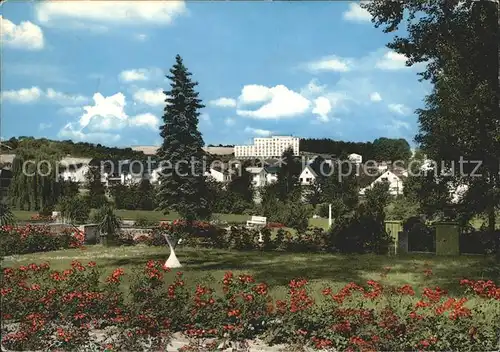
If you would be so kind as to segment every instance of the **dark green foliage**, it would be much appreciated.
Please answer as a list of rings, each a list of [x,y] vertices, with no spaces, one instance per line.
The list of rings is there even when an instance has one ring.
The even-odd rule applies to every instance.
[[[245,210],[251,208],[253,204],[253,202],[246,201],[241,194],[231,191],[222,183],[217,181],[211,177],[207,177],[207,185],[209,192],[209,200],[210,208],[213,213],[231,214],[243,214]]]
[[[378,182],[373,185],[371,189],[366,190],[365,195],[365,201],[366,209],[374,214],[384,216],[385,207],[388,205],[391,198],[389,191],[389,182]]]
[[[88,197],[90,204],[91,208],[97,208],[101,207],[104,203],[105,199],[105,187],[101,180],[101,171],[100,166],[89,166],[88,172],[85,175],[86,180],[85,184],[85,188],[87,192],[86,196]]]
[[[370,212],[362,209],[362,208],[352,214],[341,216],[335,223],[329,232],[328,239],[328,247],[333,250],[343,253],[372,253],[383,254],[387,253],[391,240],[390,236],[386,232],[383,220]]]
[[[14,215],[12,211],[8,205],[4,203],[0,203],[0,224],[1,226],[8,225],[13,225],[15,221],[15,219]]]
[[[62,217],[68,220],[73,223],[81,224],[86,222],[89,218],[91,210],[89,201],[85,197],[79,196],[74,196],[72,197],[65,197],[60,200],[57,207],[61,213]]]
[[[111,244],[111,242],[117,238],[119,231],[121,227],[121,218],[115,214],[114,209],[110,204],[106,204],[97,209],[97,210],[93,217],[93,221],[98,225],[99,230],[102,235],[105,235],[105,245]]]
[[[381,138],[377,139],[373,142],[351,142],[337,141],[329,139],[308,139],[300,139],[300,150],[306,152],[332,155],[338,158],[346,159],[349,154],[354,153],[362,155],[364,160],[388,161],[389,160],[407,160],[410,156],[410,147],[407,141],[403,139],[397,139]]]
[[[401,220],[403,221],[411,217],[419,215],[420,212],[419,205],[416,201],[403,196],[399,196],[391,203],[387,207],[386,213],[387,215],[386,220]]]
[[[475,177],[470,174],[477,164],[468,163],[449,180],[452,185],[469,184],[469,189],[461,203],[454,207],[466,214],[487,214],[489,230],[493,232],[495,228],[495,209],[500,205],[500,178],[498,157],[500,153],[500,93],[498,75],[499,56],[498,45],[500,40],[498,4],[491,1],[461,1],[451,1],[443,2],[427,0],[395,3],[378,1],[369,2],[362,4],[374,17],[375,26],[385,26],[384,32],[392,33],[406,20],[406,32],[404,37],[396,37],[387,46],[408,58],[408,65],[423,62],[429,63],[420,75],[434,85],[433,90],[425,99],[426,107],[417,111],[420,130],[415,140],[431,160],[444,161],[445,172],[461,160],[483,162],[476,172],[483,177]],[[422,187],[422,197],[433,200],[426,192],[433,187]],[[443,199],[440,195],[437,204]],[[434,211],[442,209],[435,207]]]
[[[320,180],[319,188],[321,189],[321,203],[331,204],[342,202],[346,210],[352,210],[357,206],[359,199],[358,195],[359,189],[356,178],[356,168],[351,164],[344,163],[335,165],[332,175]]]
[[[374,152],[375,156],[375,160],[380,161],[408,161],[411,156],[411,151],[409,143],[404,139],[391,139],[383,137],[374,140],[373,145]]]
[[[228,185],[228,191],[233,193],[239,195],[242,200],[249,203],[252,203],[254,199],[254,191],[252,183],[252,175],[247,171],[245,167],[241,166],[241,170],[235,170],[236,172],[240,172],[240,175],[234,175],[231,181]]]
[[[155,202],[155,194],[153,185],[147,180],[143,180],[137,184],[125,185],[119,184],[113,185],[110,189],[110,193],[113,199],[116,209],[137,210],[154,210]]]
[[[408,248],[410,251],[435,252],[435,227],[427,224],[422,218],[418,216],[414,216],[407,219],[403,224],[403,230],[408,233]]]
[[[12,206],[18,209],[25,210],[40,210],[45,207],[55,205],[61,195],[61,188],[58,180],[56,162],[60,157],[57,151],[47,148],[34,149],[34,146],[19,148],[16,152],[16,156],[13,161],[12,170],[12,179],[9,188],[9,198]],[[23,164],[26,166],[23,172]]]
[[[208,190],[205,180],[204,171],[202,164],[204,153],[202,149],[204,144],[202,136],[198,129],[200,110],[204,107],[195,90],[197,83],[191,80],[191,74],[184,65],[181,57],[177,55],[175,64],[170,70],[171,75],[167,76],[171,81],[171,89],[165,92],[167,104],[165,108],[163,117],[164,125],[160,128],[163,141],[158,151],[159,159],[170,164],[173,168],[164,172],[160,177],[159,198],[160,202],[159,206],[166,214],[170,210],[176,210],[185,220],[205,219],[211,216]]]
[[[301,172],[301,165],[299,161],[293,154],[293,149],[289,147],[283,154],[281,158],[282,165],[278,170],[277,176],[277,180],[276,185],[278,193],[278,198],[283,201],[289,198],[289,197],[296,189],[300,187],[299,180],[299,176]]]
[[[8,140],[1,142],[13,148],[12,153],[18,153],[18,149],[28,146],[28,147],[37,149],[44,148],[53,148],[54,150],[58,150],[61,155],[70,155],[74,157],[79,157],[92,158],[104,160],[146,160],[146,155],[142,152],[134,151],[130,148],[107,147],[100,144],[93,144],[85,142],[78,142],[76,143],[70,140],[62,141],[57,141],[44,138],[24,137],[13,137]]]

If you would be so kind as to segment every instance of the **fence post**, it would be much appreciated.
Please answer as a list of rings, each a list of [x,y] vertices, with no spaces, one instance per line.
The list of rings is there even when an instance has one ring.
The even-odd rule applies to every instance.
[[[435,222],[436,230],[436,255],[460,255],[459,244],[459,227],[458,223],[452,222]]]

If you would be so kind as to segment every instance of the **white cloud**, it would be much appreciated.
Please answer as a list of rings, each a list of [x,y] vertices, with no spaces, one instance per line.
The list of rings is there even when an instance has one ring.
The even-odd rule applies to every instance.
[[[164,94],[162,89],[150,90],[145,89],[141,88],[133,94],[134,101],[151,106],[156,106],[165,105],[166,95]]]
[[[139,41],[146,41],[148,38],[149,37],[145,34],[141,34],[143,33],[134,35],[134,39],[135,39]]]
[[[403,104],[388,104],[388,109],[393,112],[402,115],[406,115],[410,114],[411,110]]]
[[[0,29],[2,45],[9,46],[14,48],[30,50],[41,50],[44,46],[44,38],[43,33],[40,27],[28,21],[24,21],[17,25],[0,15]]]
[[[310,109],[311,103],[308,99],[282,85],[278,85],[274,87],[270,88],[264,86],[250,85],[243,88],[240,98],[240,102],[244,103],[269,101],[257,110],[241,110],[239,109],[235,112],[240,116],[250,117],[260,119],[273,119],[297,116],[306,112]]]
[[[39,130],[43,130],[51,127],[52,125],[48,123],[40,123],[39,126]]]
[[[384,54],[384,56],[376,62],[375,67],[379,69],[386,70],[399,70],[407,68],[406,64],[407,58],[405,55],[397,53],[393,51],[389,51]]]
[[[39,100],[43,93],[39,88],[34,86],[30,88],[24,88],[17,90],[5,90],[1,92],[2,101],[5,100],[10,101],[14,103],[18,103],[22,104],[35,102],[35,101]]]
[[[84,103],[88,101],[87,97],[80,95],[73,95],[60,92],[55,90],[49,87],[45,92],[38,87],[34,86],[30,88],[24,88],[17,90],[8,90],[1,93],[2,100],[10,101],[11,102],[21,104],[32,103],[41,99],[45,99],[56,103],[62,105],[75,105]]]
[[[237,104],[235,99],[223,97],[220,98],[215,100],[210,101],[209,104],[214,106],[221,107],[236,107]]]
[[[71,115],[77,115],[82,113],[83,112],[83,108],[82,107],[78,107],[66,106],[68,107],[61,108],[58,112],[62,114]]]
[[[261,136],[270,136],[272,133],[272,131],[262,129],[258,129],[252,128],[247,126],[244,131],[251,134]]]
[[[370,96],[370,100],[373,102],[378,102],[382,100],[382,99],[381,95],[377,92],[373,92]]]
[[[343,13],[343,18],[348,21],[357,22],[370,22],[372,18],[371,14],[365,9],[361,8],[360,4],[354,3],[350,3],[349,6],[349,10]]]
[[[75,129],[71,123],[68,123],[59,131],[58,136],[61,138],[66,138],[77,141],[82,141],[98,143],[102,143],[108,145],[110,143],[117,142],[122,137],[118,134],[96,132],[86,133],[81,130]]]
[[[83,28],[86,24],[105,23],[106,25],[111,24],[141,25],[148,23],[158,25],[168,25],[172,23],[175,18],[187,12],[186,6],[183,1],[54,1],[44,1],[37,4],[35,12],[37,20],[41,23],[46,25],[57,24],[68,25],[73,25],[77,24]]]
[[[162,71],[157,68],[140,68],[138,69],[134,69],[126,70],[122,71],[119,75],[120,80],[126,82],[141,81],[145,81],[160,77],[162,75]]]
[[[127,106],[126,99],[123,93],[119,92],[116,94],[106,97],[99,93],[94,94],[92,105],[83,106],[83,112],[76,123],[67,123],[59,132],[59,137],[69,138],[77,140],[93,142],[114,142],[120,139],[120,134],[110,132],[127,127],[146,127],[157,131],[159,124],[159,119],[154,115],[150,113],[144,113],[134,116],[130,116],[126,113],[125,108]]]
[[[329,120],[328,114],[331,112],[332,108],[330,101],[330,100],[325,97],[319,97],[314,100],[314,105],[315,105],[312,111],[312,113],[317,115],[318,120],[322,122],[328,122]]]
[[[352,60],[335,56],[328,56],[330,57],[325,57],[318,60],[310,62],[305,65],[306,69],[312,72],[328,71],[339,72],[347,72],[351,70],[353,64]]]
[[[229,126],[233,126],[235,124],[235,120],[233,118],[229,118],[229,117],[224,120],[225,125]]]
[[[315,78],[314,78],[306,86],[301,89],[300,94],[304,96],[305,97],[310,98],[318,95],[324,92],[327,86],[325,85],[320,85],[319,81]]]
[[[45,94],[46,98],[50,100],[52,100],[62,105],[75,105],[84,103],[88,101],[88,98],[84,96],[80,95],[72,95],[63,93],[55,90],[51,88],[48,88]]]
[[[410,126],[408,122],[397,120],[393,120],[390,122],[392,123],[385,126],[393,130],[405,129],[409,130],[410,128]]]
[[[125,97],[121,92],[105,98],[100,92],[93,95],[94,105],[83,106],[85,113],[80,117],[79,122],[80,128],[88,128],[94,131],[117,129],[124,127],[127,123],[128,116],[124,111],[126,104]]]
[[[299,68],[313,73],[326,72],[330,71],[343,73],[348,72],[367,71],[371,71],[375,69],[387,71],[411,70],[411,68],[416,69],[420,69],[424,67],[426,63],[417,63],[410,67],[406,65],[407,57],[394,51],[382,48],[369,53],[362,57],[357,58],[341,57],[336,55],[332,55],[325,57],[306,63],[300,64]]]
[[[246,104],[261,103],[266,102],[272,99],[272,94],[269,88],[265,86],[252,84],[250,85],[245,85],[242,90],[241,94],[238,99],[239,104]]]
[[[154,115],[150,113],[145,113],[143,114],[137,115],[130,118],[129,122],[130,126],[139,126],[137,127],[145,126],[149,127],[154,130],[158,130],[159,124],[159,118]]]

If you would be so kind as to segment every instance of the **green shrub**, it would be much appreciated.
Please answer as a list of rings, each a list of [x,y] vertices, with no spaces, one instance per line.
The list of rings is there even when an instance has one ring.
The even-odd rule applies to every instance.
[[[392,240],[390,236],[385,230],[385,226],[383,220],[370,213],[362,212],[355,212],[355,213],[340,217],[330,230],[327,239],[327,246],[331,251],[332,249],[343,253],[372,253],[383,254],[387,253],[390,244]]]
[[[81,224],[87,222],[90,216],[91,209],[90,205],[88,201],[85,197],[79,196],[73,197],[65,197],[59,201],[58,208],[61,213],[62,217],[69,220],[74,223]]]

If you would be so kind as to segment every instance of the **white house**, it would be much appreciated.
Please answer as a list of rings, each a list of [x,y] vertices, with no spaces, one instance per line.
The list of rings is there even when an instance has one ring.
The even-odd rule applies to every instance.
[[[207,170],[205,173],[205,176],[210,176],[214,178],[217,182],[229,182],[231,178],[230,179],[230,175],[219,170],[213,169],[215,168],[210,168],[208,172]]]
[[[80,158],[67,156],[63,158],[59,161],[58,167],[60,172],[60,175],[64,181],[71,181],[81,183],[85,182],[87,174],[89,170],[89,164],[92,159],[90,158]]]
[[[360,189],[359,194],[364,195],[367,189],[371,189],[376,183],[387,182],[389,183],[389,193],[394,196],[403,194],[403,182],[402,177],[405,174],[401,174],[401,176],[396,175],[393,171],[387,170],[370,184],[368,187]]]
[[[248,172],[252,175],[252,183],[254,187],[262,187],[266,185],[267,183],[267,175],[265,169],[261,167],[247,167],[246,170]]]
[[[317,175],[310,165],[306,165],[302,171],[299,177],[299,178],[301,185],[311,185],[317,177]]]
[[[356,164],[361,164],[363,160],[362,156],[358,154],[354,153],[352,153],[348,155],[348,160]]]

